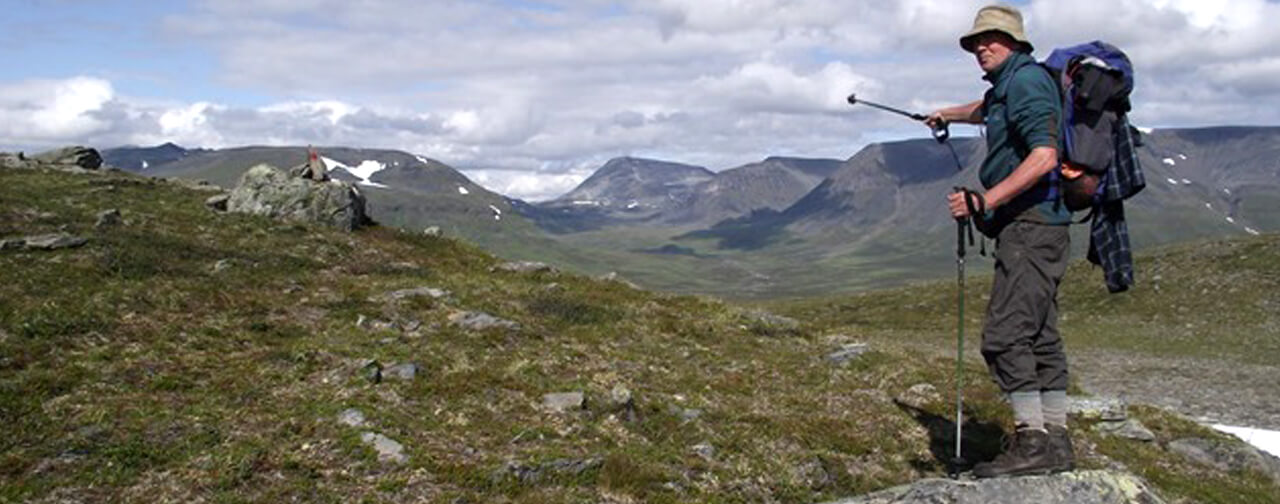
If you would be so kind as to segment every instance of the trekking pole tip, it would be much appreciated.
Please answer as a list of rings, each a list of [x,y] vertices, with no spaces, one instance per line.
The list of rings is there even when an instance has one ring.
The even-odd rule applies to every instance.
[[[857,100],[856,95],[851,93],[847,98],[847,102],[852,105],[857,104]]]
[[[961,457],[954,457],[949,461],[948,476],[953,480],[958,479],[962,472],[968,469],[968,461]]]

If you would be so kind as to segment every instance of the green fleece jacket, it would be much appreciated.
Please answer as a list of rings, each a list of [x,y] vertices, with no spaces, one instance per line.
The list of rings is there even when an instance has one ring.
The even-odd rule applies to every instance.
[[[985,188],[990,189],[1011,174],[1035,147],[1046,146],[1063,149],[1060,128],[1060,118],[1063,112],[1059,91],[1048,72],[1037,64],[1031,55],[1016,51],[1001,66],[984,76],[993,86],[986,92],[982,111],[986,128],[987,154],[978,176]],[[1052,198],[1050,194],[1050,178],[1047,174],[1040,182],[995,211],[991,219],[998,227],[1015,220],[1061,225],[1070,224],[1071,215],[1058,198]]]

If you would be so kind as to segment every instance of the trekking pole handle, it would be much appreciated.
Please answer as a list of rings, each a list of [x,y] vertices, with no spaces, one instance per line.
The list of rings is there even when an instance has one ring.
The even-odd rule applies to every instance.
[[[939,122],[936,126],[931,126],[931,131],[934,139],[940,143],[944,143],[948,140],[950,135],[949,128],[949,122],[944,120]]]

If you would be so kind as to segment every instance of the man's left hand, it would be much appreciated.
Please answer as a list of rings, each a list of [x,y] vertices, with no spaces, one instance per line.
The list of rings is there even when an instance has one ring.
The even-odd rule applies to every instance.
[[[953,218],[958,219],[969,217],[970,215],[968,206],[965,201],[966,192],[952,192],[948,197],[948,204]],[[985,195],[974,192],[969,194],[971,198],[977,198],[973,201],[975,209],[986,207],[986,202]]]

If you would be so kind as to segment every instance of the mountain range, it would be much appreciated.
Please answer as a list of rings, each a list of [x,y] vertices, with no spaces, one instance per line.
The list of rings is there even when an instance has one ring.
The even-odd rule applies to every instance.
[[[954,222],[947,217],[943,197],[955,186],[978,187],[976,168],[986,151],[981,138],[954,138],[949,147],[924,139],[871,144],[845,160],[775,157],[718,172],[676,162],[627,157],[610,160],[572,191],[548,202],[530,203],[491,193],[441,162],[393,150],[320,148],[335,177],[357,182],[368,193],[373,216],[386,224],[414,228],[436,224],[511,258],[544,260],[587,273],[615,271],[640,284],[657,289],[751,297],[772,297],[848,291],[944,275],[953,267]],[[1147,130],[1139,152],[1149,187],[1126,205],[1135,247],[1207,237],[1280,231],[1280,177],[1280,127],[1218,127],[1212,128]],[[251,147],[217,150],[187,150],[168,144],[149,149],[108,149],[103,156],[109,164],[152,174],[204,179],[228,187],[250,165],[266,161],[286,168],[305,160],[305,147]],[[1084,226],[1074,227],[1075,253],[1082,256],[1087,240]]]

